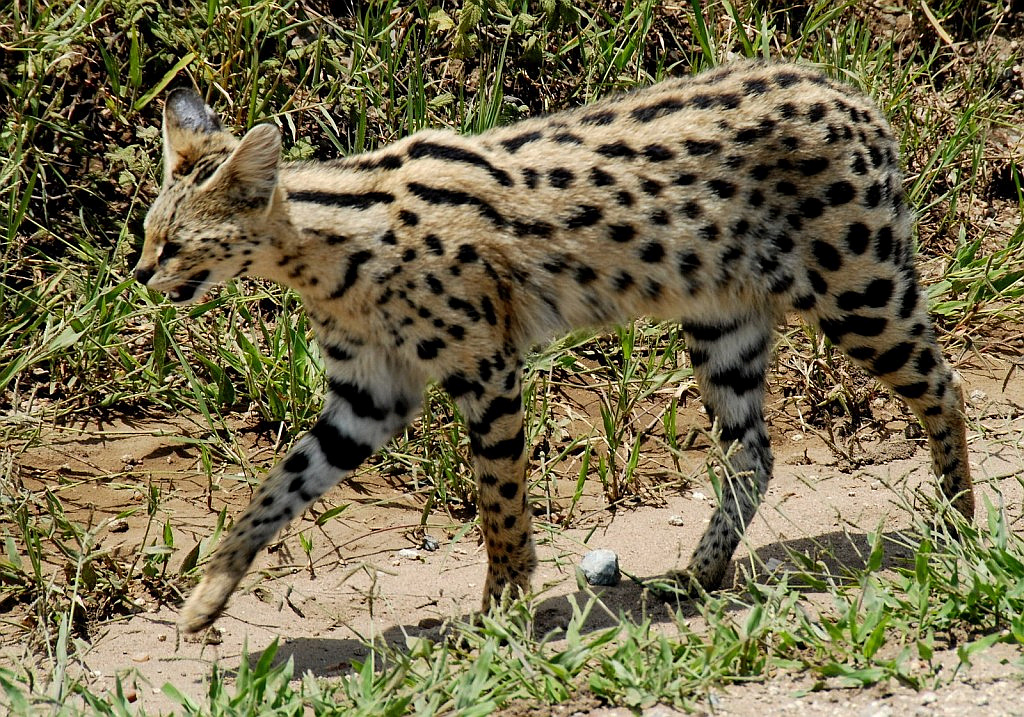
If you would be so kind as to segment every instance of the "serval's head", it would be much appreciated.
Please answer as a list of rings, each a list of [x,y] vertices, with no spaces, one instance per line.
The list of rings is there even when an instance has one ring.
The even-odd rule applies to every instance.
[[[163,115],[164,183],[145,220],[145,244],[135,271],[136,279],[151,288],[165,293],[173,302],[183,304],[199,301],[211,287],[245,273],[264,250],[269,239],[268,222],[280,200],[277,185],[281,135],[276,127],[267,123],[253,127],[240,141],[224,129],[215,112],[191,89],[176,89],[168,95]]]

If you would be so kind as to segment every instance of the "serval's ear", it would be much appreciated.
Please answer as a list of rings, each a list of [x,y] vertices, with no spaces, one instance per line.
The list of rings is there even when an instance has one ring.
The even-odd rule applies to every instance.
[[[210,186],[217,185],[227,190],[234,200],[247,207],[256,208],[266,206],[270,201],[277,185],[278,172],[281,150],[281,133],[275,125],[267,123],[254,126],[249,130],[227,160],[221,165],[209,182]]]
[[[224,129],[217,115],[193,89],[180,88],[172,91],[166,99],[163,118],[164,160],[164,176],[166,181],[191,170],[199,159],[214,149],[221,149],[224,145],[223,139],[231,139]],[[215,138],[220,141],[210,142]]]

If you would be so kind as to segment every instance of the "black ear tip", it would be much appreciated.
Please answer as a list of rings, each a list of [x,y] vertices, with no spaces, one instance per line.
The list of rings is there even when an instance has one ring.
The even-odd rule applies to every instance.
[[[219,119],[214,111],[206,105],[203,99],[194,89],[187,87],[179,87],[168,93],[165,103],[165,114],[176,124],[185,129],[200,132],[210,133],[220,131],[222,127]]]

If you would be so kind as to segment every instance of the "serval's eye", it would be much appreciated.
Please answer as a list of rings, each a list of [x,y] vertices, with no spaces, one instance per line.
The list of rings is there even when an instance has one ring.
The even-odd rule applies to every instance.
[[[158,258],[159,261],[166,261],[177,255],[181,249],[181,245],[176,242],[170,241],[166,241],[161,247],[159,251]]]

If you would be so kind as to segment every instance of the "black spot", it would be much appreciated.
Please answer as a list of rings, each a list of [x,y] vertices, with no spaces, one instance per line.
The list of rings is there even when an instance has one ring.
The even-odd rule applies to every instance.
[[[499,491],[503,498],[510,500],[514,499],[517,495],[519,490],[518,484],[513,481],[509,481],[504,483],[500,486]]]
[[[424,237],[424,242],[431,253],[437,256],[442,256],[444,253],[443,245],[439,237],[434,234],[429,234]]]
[[[342,362],[351,360],[352,356],[348,351],[339,345],[331,344],[327,344],[323,347],[328,357],[336,361]]]
[[[431,292],[436,295],[442,294],[444,290],[443,284],[432,274],[429,273],[425,275],[424,280]]]
[[[541,132],[537,131],[531,131],[501,141],[500,144],[511,153],[515,153],[523,146],[528,143],[535,142],[541,140],[543,136]]]
[[[517,220],[513,221],[513,228],[517,236],[533,236],[548,237],[553,233],[554,227],[550,224],[544,221],[528,222]]]
[[[900,302],[900,317],[905,319],[910,317],[913,313],[917,305],[918,299],[918,290],[916,281],[909,280]]]
[[[818,272],[813,270],[808,270],[807,275],[812,287],[816,293],[823,295],[828,292],[828,284]]]
[[[534,168],[524,168],[522,172],[525,184],[528,188],[533,189],[537,187],[539,174]]]
[[[675,154],[669,149],[663,145],[657,144],[648,144],[642,150],[645,157],[652,162],[659,162],[668,161],[674,158]]]
[[[848,227],[846,237],[846,241],[847,245],[852,252],[859,255],[865,253],[870,237],[870,229],[864,224],[860,222],[855,222]]]
[[[591,112],[582,116],[580,120],[582,124],[601,126],[610,124],[616,119],[616,115],[615,111],[606,110],[602,111]]]
[[[678,111],[684,108],[685,104],[680,99],[674,98],[668,98],[656,103],[648,106],[636,108],[631,112],[633,119],[639,122],[646,123],[658,118]]]
[[[394,246],[393,245],[397,244],[397,240],[393,231],[388,229],[380,238],[381,243]]]
[[[616,200],[619,205],[627,207],[632,206],[635,200],[632,194],[625,190],[621,190],[616,193]]]
[[[819,174],[827,169],[830,163],[828,159],[823,157],[817,157],[815,158],[804,159],[797,162],[797,167],[804,176],[813,176]]]
[[[815,306],[817,302],[817,297],[813,294],[802,294],[793,299],[793,305],[795,309],[803,311],[809,310]]]
[[[746,93],[752,95],[757,95],[766,94],[769,90],[768,84],[764,79],[758,78],[744,79],[743,86]]]
[[[608,186],[614,184],[615,180],[613,176],[605,171],[597,167],[591,169],[590,175],[591,181],[595,186]]]
[[[799,210],[804,218],[812,219],[821,216],[824,210],[824,203],[816,198],[810,197],[802,200],[799,206]]]
[[[694,219],[700,216],[703,211],[703,209],[701,205],[695,201],[691,200],[682,205],[681,210],[689,219]]]
[[[600,208],[592,205],[579,205],[576,210],[566,221],[566,227],[570,229],[580,228],[594,225],[602,219],[602,212]]]
[[[795,245],[793,239],[787,232],[779,231],[774,234],[771,239],[773,245],[782,253],[787,253],[791,252]]]
[[[656,241],[651,241],[643,245],[640,249],[639,256],[644,262],[651,263],[660,262],[663,258],[665,253],[663,245]]]
[[[795,72],[789,71],[776,73],[773,78],[777,85],[783,88],[787,88],[802,81],[802,76]]]
[[[841,267],[842,263],[841,256],[834,246],[826,242],[819,240],[815,240],[812,244],[812,250],[818,263],[827,270],[832,271],[836,271]]]
[[[890,226],[883,226],[877,231],[875,239],[875,253],[879,261],[887,261],[892,253],[893,245],[893,235]]]
[[[559,189],[563,189],[571,185],[575,178],[574,173],[566,168],[556,168],[550,170],[548,174],[549,182],[551,186]]]
[[[411,262],[415,260],[417,256],[416,249],[410,248],[404,251],[401,259],[405,262]]]
[[[750,169],[749,173],[752,178],[757,181],[763,181],[772,173],[772,167],[762,164],[758,164]]]
[[[618,291],[624,291],[635,283],[634,279],[630,273],[624,270],[620,270],[613,280],[614,288]]]
[[[660,295],[663,287],[661,283],[653,279],[648,278],[645,283],[643,289],[643,295],[649,299],[657,299]]]
[[[653,196],[657,196],[663,188],[661,183],[651,179],[644,179],[641,185],[642,190],[647,194]]]
[[[893,289],[893,281],[886,279],[875,279],[866,287],[863,296],[864,305],[875,308],[880,308],[886,306],[892,295]]]
[[[719,226],[713,223],[709,223],[699,229],[699,234],[701,238],[710,241],[714,241],[719,238],[720,232]]]
[[[902,342],[879,355],[872,365],[873,372],[877,375],[883,375],[895,372],[902,368],[908,361],[915,347],[914,343],[906,342]]]
[[[871,359],[876,355],[876,351],[873,347],[867,346],[855,346],[846,350],[846,353],[852,358],[859,361],[867,361]]]
[[[873,208],[878,206],[881,200],[881,194],[882,190],[881,185],[877,182],[873,182],[868,188],[865,194],[864,205],[870,208]]]
[[[683,330],[695,341],[702,342],[713,342],[718,340],[724,336],[733,332],[740,326],[740,322],[736,322],[721,324],[708,324],[697,322],[684,322],[682,325]]]
[[[315,439],[329,464],[341,470],[355,470],[372,452],[372,448],[344,434],[336,427],[325,419],[320,419],[309,432]]]
[[[768,287],[770,292],[774,294],[780,294],[789,290],[794,282],[794,277],[790,274],[786,274],[774,277]]]
[[[918,373],[926,377],[933,370],[937,363],[934,355],[931,349],[926,347],[919,354],[915,362],[915,367]]]
[[[776,191],[781,194],[789,196],[796,195],[798,190],[794,183],[787,181],[781,181],[776,184]]]
[[[461,244],[458,250],[456,258],[461,263],[472,263],[478,261],[479,256],[475,248],[469,244]]]
[[[853,200],[856,194],[856,190],[850,182],[846,181],[840,181],[830,185],[826,192],[826,196],[828,203],[832,206],[837,206],[848,203]]]
[[[762,206],[764,203],[765,199],[764,195],[762,191],[758,189],[753,189],[748,198],[750,205],[755,208]]]
[[[309,465],[308,457],[305,453],[299,452],[292,452],[286,459],[283,467],[288,473],[297,474],[302,473],[308,469]],[[273,496],[267,496],[272,504]],[[271,504],[264,502],[264,506]]]
[[[417,343],[417,354],[421,360],[431,360],[437,358],[439,351],[447,346],[441,338],[434,338],[422,340]]]
[[[525,443],[524,432],[521,426],[517,433],[512,437],[498,442],[490,446],[483,445],[478,434],[471,431],[470,436],[470,446],[473,454],[490,461],[503,460],[516,460],[522,455]]]
[[[484,313],[484,319],[488,324],[493,326],[497,324],[497,319],[495,309],[491,300],[488,296],[483,296],[481,303],[481,308]]]
[[[808,111],[808,120],[812,122],[819,122],[824,118],[827,112],[827,107],[822,103],[813,103]]]
[[[349,405],[353,414],[358,417],[381,421],[387,417],[388,410],[377,405],[369,392],[353,383],[336,378],[328,378],[328,388],[332,394]]]
[[[657,209],[652,212],[650,216],[650,220],[653,224],[662,226],[669,224],[670,218],[667,212],[663,209]]]
[[[678,174],[674,180],[674,184],[681,186],[689,186],[693,184],[696,180],[696,176],[691,173],[684,173],[686,172]]]
[[[686,151],[692,156],[706,156],[718,152],[721,148],[721,144],[717,141],[688,139],[685,142]]]
[[[555,274],[563,272],[568,266],[566,259],[562,256],[552,256],[541,264],[542,269],[550,273]]]
[[[736,193],[736,186],[730,182],[718,179],[714,179],[707,182],[708,187],[718,196],[721,198],[730,198]]]
[[[476,381],[469,380],[463,373],[459,372],[449,376],[442,381],[442,387],[454,400],[468,394],[473,393],[478,399],[482,396],[485,390],[483,385]]]
[[[689,252],[680,252],[677,263],[680,274],[684,276],[689,276],[700,268],[702,264],[700,257],[695,253],[691,251]]]
[[[929,385],[927,381],[923,381],[899,386],[894,386],[893,390],[905,398],[912,399],[919,398],[928,391]]]
[[[597,147],[596,152],[601,155],[610,158],[617,158],[632,159],[637,155],[636,151],[623,141],[603,144]]]
[[[583,144],[583,140],[578,136],[569,132],[563,131],[562,132],[558,132],[552,135],[552,140],[560,144],[564,144],[579,145]]]
[[[452,325],[447,327],[447,332],[453,339],[458,340],[462,340],[465,335],[465,330],[462,326],[456,325]]]
[[[884,317],[869,317],[856,314],[849,314],[840,319],[832,319],[822,318],[819,323],[823,331],[833,343],[841,344],[844,335],[851,333],[862,336],[878,336],[884,331],[888,323]]]
[[[399,211],[399,218],[402,223],[407,226],[416,226],[419,222],[419,217],[416,213],[404,209]]]
[[[626,224],[609,225],[609,234],[611,239],[616,242],[625,243],[633,239],[636,234],[636,230],[632,225]]]
[[[782,138],[781,143],[788,150],[792,152],[797,150],[800,146],[801,142],[799,138],[794,136],[789,136]]]
[[[597,278],[594,270],[589,266],[581,264],[581,265],[577,267],[575,274],[576,281],[581,284],[588,284],[592,282]]]
[[[448,305],[451,309],[459,311],[463,313],[472,321],[476,322],[480,320],[480,314],[473,304],[457,297],[450,297],[448,301]]]
[[[481,381],[486,382],[490,381],[492,374],[491,362],[487,359],[480,359],[478,362],[478,373]]]

